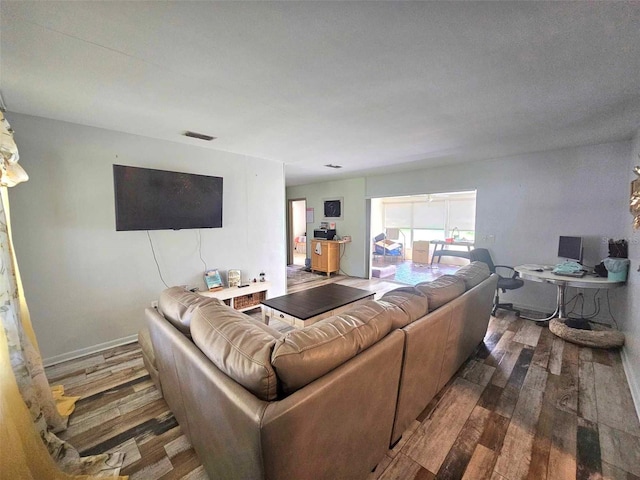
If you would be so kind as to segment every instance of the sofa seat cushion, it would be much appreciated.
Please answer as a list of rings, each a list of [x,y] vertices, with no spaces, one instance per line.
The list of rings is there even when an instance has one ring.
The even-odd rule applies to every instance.
[[[435,280],[428,282],[419,283],[415,287],[427,297],[428,301],[429,312],[433,311],[445,304],[461,295],[465,292],[465,284],[462,278],[451,275],[443,275]]]
[[[395,306],[370,300],[338,315],[324,319],[310,326],[289,332],[277,341],[272,356],[272,365],[276,370],[284,395],[292,393],[339,366],[377,342],[390,332],[392,324],[392,317],[401,313]]]
[[[427,314],[428,310],[428,299],[424,294],[414,287],[401,287],[386,293],[381,297],[380,301],[388,302],[398,307],[404,312],[405,316],[394,316],[394,321],[392,325],[392,329],[401,328]],[[396,319],[401,320],[396,322]]]
[[[254,319],[225,305],[211,303],[197,308],[191,321],[191,334],[194,342],[216,367],[259,398],[266,401],[276,400],[278,393],[277,378],[271,363],[271,356],[276,341],[281,335],[276,331]]]
[[[476,261],[464,266],[457,271],[456,271],[454,275],[460,278],[464,281],[466,290],[468,291],[481,283],[491,275],[489,268],[485,263]]]
[[[190,335],[190,325],[194,311],[199,307],[204,305],[221,303],[218,299],[205,297],[193,292],[184,289],[183,287],[175,286],[164,290],[160,295],[158,305],[159,312],[173,325],[184,334]]]

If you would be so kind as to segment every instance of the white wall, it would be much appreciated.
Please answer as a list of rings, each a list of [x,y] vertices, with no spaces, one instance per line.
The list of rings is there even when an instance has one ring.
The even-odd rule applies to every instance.
[[[634,399],[637,411],[640,416],[640,230],[634,230],[632,226],[632,216],[628,214],[625,219],[627,227],[627,236],[629,247],[629,257],[631,262],[626,290],[626,315],[621,319],[620,328],[625,334],[625,345],[622,350],[622,356],[627,377]],[[633,167],[640,164],[640,128],[634,138],[632,151],[628,168],[625,172],[629,174],[629,182],[637,178],[633,171]]]
[[[242,269],[243,279],[257,277],[262,270],[273,284],[270,295],[284,294],[286,287],[284,167],[282,163],[30,116],[8,113],[21,154],[21,163],[31,177],[29,181],[9,190],[16,250],[31,314],[44,358],[59,357],[135,334],[144,323],[143,311],[165,287],[159,277],[146,232],[115,232],[112,163],[224,177],[223,229],[201,229],[202,255],[208,268]],[[151,235],[162,275],[169,286],[187,284],[204,288],[203,273],[205,268],[200,259],[197,230],[152,231]]]
[[[364,277],[366,261],[365,248],[366,239],[365,228],[366,221],[365,208],[365,183],[364,178],[360,178],[291,187],[287,188],[287,199],[307,198],[307,208],[314,208],[314,223],[306,225],[309,238],[313,238],[313,229],[319,227],[321,221],[325,221],[323,217],[323,199],[329,199],[337,197],[343,197],[343,216],[342,220],[326,219],[331,222],[335,221],[337,236],[352,235],[352,242],[340,247],[345,251],[340,263],[341,270],[348,275],[358,277]],[[307,256],[310,256],[311,241],[307,241]]]
[[[565,149],[444,167],[367,178],[366,195],[372,197],[469,190],[477,189],[476,220],[476,246],[489,248],[496,264],[517,265],[527,263],[557,264],[557,244],[559,235],[575,235],[585,237],[584,264],[595,265],[608,255],[607,238],[623,238],[627,232],[628,210],[628,166],[631,142],[614,143]],[[555,303],[555,286],[528,282],[525,287],[504,296],[504,300],[512,301],[522,306],[552,311]],[[610,292],[615,317],[622,313],[621,288]],[[590,311],[593,292],[586,291],[587,302],[585,313]],[[484,237],[495,235],[495,241],[491,242]],[[608,316],[607,312],[598,317],[604,321]]]

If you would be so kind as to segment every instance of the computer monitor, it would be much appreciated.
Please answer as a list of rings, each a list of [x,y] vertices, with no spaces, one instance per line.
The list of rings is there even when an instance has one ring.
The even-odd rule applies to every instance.
[[[582,243],[582,237],[566,236],[559,236],[558,253],[558,257],[574,261],[581,263],[582,259],[583,248]]]

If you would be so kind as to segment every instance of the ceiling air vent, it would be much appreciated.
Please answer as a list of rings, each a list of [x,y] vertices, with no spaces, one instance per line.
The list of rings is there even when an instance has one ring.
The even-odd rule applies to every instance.
[[[185,136],[194,138],[207,141],[211,141],[215,139],[216,137],[211,136],[190,131],[187,131],[182,134]]]
[[[337,169],[343,168],[342,167],[341,165],[327,164],[323,166],[330,168]]]

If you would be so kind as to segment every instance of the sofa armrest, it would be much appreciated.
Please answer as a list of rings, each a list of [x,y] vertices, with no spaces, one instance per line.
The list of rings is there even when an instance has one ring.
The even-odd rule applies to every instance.
[[[366,478],[368,474],[384,456],[387,450],[393,422],[403,350],[403,334],[396,330],[366,350],[327,374],[280,401],[270,403],[265,412],[262,428],[262,444],[264,455],[266,477],[270,479],[301,479],[312,478],[316,480]]]
[[[260,425],[267,402],[260,400],[215,367],[207,357],[188,339],[154,310],[147,308],[147,319],[166,401],[176,417],[183,431],[188,437],[205,469],[211,478],[245,478],[260,479],[264,478],[262,454],[260,442]]]

